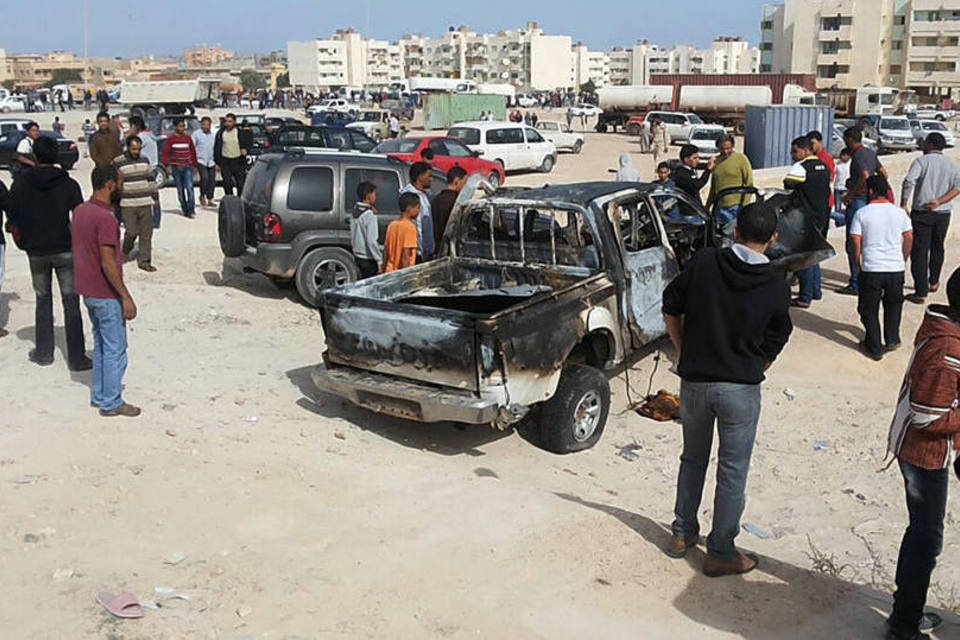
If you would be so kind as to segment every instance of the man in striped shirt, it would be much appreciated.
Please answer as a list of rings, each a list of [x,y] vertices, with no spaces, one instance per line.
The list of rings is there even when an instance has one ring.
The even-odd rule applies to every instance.
[[[138,135],[132,135],[127,140],[127,151],[113,161],[120,178],[121,197],[120,206],[125,229],[122,251],[125,256],[129,256],[139,236],[138,267],[150,273],[157,270],[152,264],[153,209],[158,202],[158,193],[150,161],[142,153],[142,141]]]
[[[161,155],[161,159],[169,174],[173,176],[181,209],[184,215],[189,218],[195,218],[195,202],[193,176],[194,169],[197,165],[197,158],[195,146],[192,137],[186,133],[186,126],[183,119],[178,119],[175,123],[175,131],[166,141]]]

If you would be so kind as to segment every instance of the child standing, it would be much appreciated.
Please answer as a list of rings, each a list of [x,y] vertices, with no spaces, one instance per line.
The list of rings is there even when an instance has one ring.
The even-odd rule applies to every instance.
[[[839,159],[836,164],[835,171],[834,193],[835,205],[834,210],[831,215],[837,227],[845,226],[845,217],[842,200],[847,191],[847,187],[846,183],[850,176],[850,167],[851,153],[849,148],[845,148],[840,151]]]
[[[382,271],[386,273],[406,268],[415,265],[418,248],[416,226],[413,221],[420,215],[420,198],[416,194],[407,192],[400,195],[399,204],[401,211],[401,217],[393,222],[388,226],[384,250],[384,255]]]
[[[90,119],[85,119],[82,129],[84,141],[83,156],[85,158],[89,157],[89,152],[90,142],[92,137],[96,131],[96,126],[91,123]]]
[[[377,275],[382,259],[382,252],[378,243],[379,229],[377,218],[377,211],[375,207],[377,196],[376,186],[372,182],[363,181],[357,187],[357,202],[352,213],[352,218],[350,227],[352,250],[358,268],[360,279],[365,279]]]

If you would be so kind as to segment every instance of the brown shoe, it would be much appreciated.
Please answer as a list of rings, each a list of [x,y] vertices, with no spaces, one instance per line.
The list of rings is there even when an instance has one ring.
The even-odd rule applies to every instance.
[[[158,269],[150,264],[141,264],[137,266],[140,269],[147,272],[156,272],[157,270]]]
[[[930,283],[929,286],[929,293],[935,293],[939,290],[940,286],[940,285],[939,281],[935,283]]]
[[[102,417],[115,417],[119,416],[128,417],[138,417],[141,413],[141,409],[133,405],[126,403],[124,403],[115,409],[107,411],[101,409],[99,412]]]
[[[759,562],[757,557],[752,554],[745,554],[737,550],[735,556],[729,560],[721,560],[710,554],[705,558],[703,566],[703,573],[709,577],[719,577],[733,575],[739,575],[747,573],[756,568]]]
[[[696,546],[699,540],[698,537],[688,537],[673,535],[665,550],[666,555],[672,558],[679,559],[684,557],[689,549]]]

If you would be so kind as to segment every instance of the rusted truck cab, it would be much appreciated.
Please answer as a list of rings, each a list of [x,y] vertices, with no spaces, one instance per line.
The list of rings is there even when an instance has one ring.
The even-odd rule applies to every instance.
[[[661,292],[696,250],[725,242],[712,217],[680,191],[650,185],[610,182],[552,186],[526,190],[503,190],[491,195],[477,196],[478,178],[473,178],[460,196],[447,228],[441,259],[324,292],[320,308],[327,349],[312,377],[318,388],[376,412],[421,422],[450,421],[507,428],[528,417],[541,447],[561,454],[590,448],[600,439],[610,407],[608,374],[666,334],[661,311]],[[797,269],[829,255],[823,247],[792,265]]]

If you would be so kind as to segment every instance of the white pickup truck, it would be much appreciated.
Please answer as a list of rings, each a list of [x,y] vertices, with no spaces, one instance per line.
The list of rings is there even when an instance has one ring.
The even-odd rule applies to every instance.
[[[582,134],[574,133],[566,123],[557,121],[539,121],[536,126],[544,138],[554,144],[558,150],[572,151],[574,153],[580,153],[584,143],[584,138]]]

